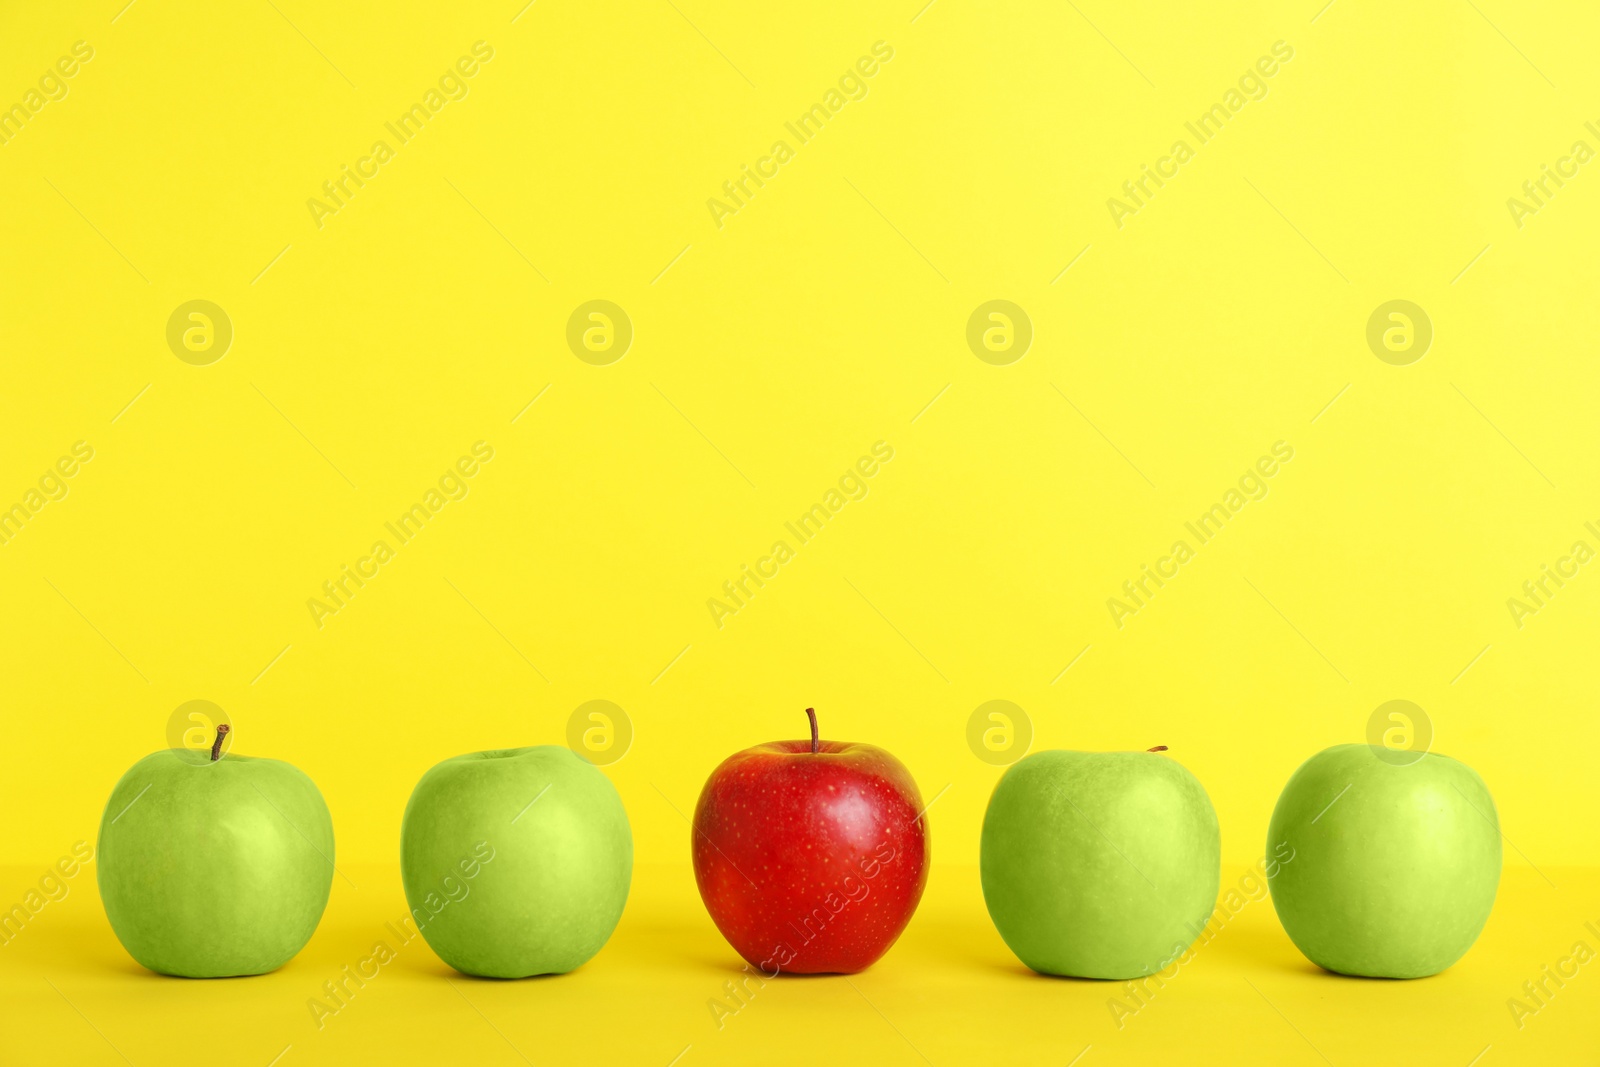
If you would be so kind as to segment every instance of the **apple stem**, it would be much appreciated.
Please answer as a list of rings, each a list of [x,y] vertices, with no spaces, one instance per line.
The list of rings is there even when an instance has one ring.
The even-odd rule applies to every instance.
[[[226,736],[230,731],[230,726],[225,723],[217,725],[217,734],[211,750],[210,757],[211,761],[216,761],[220,759],[221,749],[224,740]]]
[[[1167,750],[1168,746],[1162,745],[1158,745],[1148,749],[1147,752],[1159,752]]]
[[[817,720],[814,708],[807,707],[806,712],[810,723],[811,737],[811,751],[813,755],[819,753],[819,737]]]

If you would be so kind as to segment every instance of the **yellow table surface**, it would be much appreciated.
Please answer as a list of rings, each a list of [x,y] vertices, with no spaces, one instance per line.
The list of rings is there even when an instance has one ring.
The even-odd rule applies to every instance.
[[[0,183],[0,866],[6,909],[77,839],[92,842],[114,783],[143,755],[228,719],[239,753],[289,761],[316,781],[333,815],[340,869],[325,922],[302,954],[268,977],[193,983],[142,974],[112,937],[85,871],[0,951],[0,1060],[8,1064],[484,1064],[1225,1063],[1596,1063],[1600,964],[1588,963],[1519,1029],[1507,1002],[1584,942],[1600,950],[1600,735],[1600,465],[1595,464],[1600,210],[1600,7],[1575,0],[1246,0],[1228,4],[1099,0],[463,0],[356,5],[296,0],[92,0],[0,6],[0,110]],[[1122,986],[1029,976],[990,927],[973,868],[985,802],[1006,763],[1033,749],[1168,750],[1206,786],[1222,831],[1225,888],[1260,851],[1275,800],[1297,765],[1323,748],[1396,734],[1471,765],[1490,787],[1507,844],[1504,889],[1480,944],[1446,975],[1408,983],[1342,980],[1310,967],[1257,900],[1120,1028],[1108,1002]],[[615,735],[597,758],[628,808],[638,862],[633,898],[612,942],[578,974],[509,984],[461,979],[415,942],[319,1031],[307,1004],[405,913],[395,860],[407,796],[430,765],[476,749],[581,742],[593,700],[613,701]],[[900,946],[866,975],[773,982],[718,1028],[710,1006],[738,970],[693,891],[684,820],[712,768],[733,751],[802,733],[811,704],[827,738],[880,744],[906,764],[930,805],[936,843],[930,892]],[[633,328],[627,350],[582,347],[583,308],[608,300]],[[1014,304],[1012,348],[983,348],[984,306]],[[1384,333],[1395,300],[1429,336]],[[198,299],[231,338],[185,326]],[[494,452],[465,483],[452,472],[477,447]],[[1010,701],[1005,732],[981,709]]]
[[[1545,869],[1508,866],[1489,926],[1465,959],[1439,977],[1405,982],[1343,978],[1314,968],[1290,944],[1266,899],[1249,902],[1184,966],[1130,1015],[1107,1006],[1114,997],[1136,1007],[1125,983],[1044,978],[1027,971],[1010,955],[987,919],[974,865],[936,866],[923,903],[901,941],[876,966],[857,976],[794,977],[752,987],[741,1007],[726,991],[743,966],[709,922],[686,865],[641,865],[621,925],[597,958],[570,975],[514,981],[476,980],[452,972],[417,938],[319,1026],[308,1002],[383,939],[399,944],[385,925],[406,914],[396,865],[355,865],[336,881],[328,912],[309,946],[284,968],[265,977],[204,981],[164,978],[144,971],[124,953],[105,922],[90,877],[76,879],[66,899],[49,905],[0,953],[0,997],[7,1006],[0,1056],[9,1063],[224,1065],[387,1063],[484,1063],[780,1064],[1203,1063],[1481,1065],[1600,1062],[1600,966],[1591,961],[1518,1027],[1506,1003],[1581,942],[1600,948],[1600,878],[1595,868]],[[21,888],[30,872],[6,867],[4,886]],[[1224,869],[1224,896],[1244,870]]]

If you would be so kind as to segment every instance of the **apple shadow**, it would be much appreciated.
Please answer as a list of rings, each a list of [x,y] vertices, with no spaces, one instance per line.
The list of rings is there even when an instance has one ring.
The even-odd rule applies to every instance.
[[[989,963],[989,970],[1022,980],[1056,982],[1090,986],[1115,984],[1131,980],[1124,978],[1098,978],[1079,976],[1050,974],[1036,971],[1018,962],[1009,965],[1000,963]]]
[[[170,977],[150,970],[137,962],[118,945],[115,952],[98,947],[92,950],[86,950],[53,953],[53,964],[68,962],[79,965],[87,970],[107,972],[120,976],[164,978]]]
[[[1442,974],[1426,975],[1411,978],[1377,975],[1352,975],[1331,970],[1305,959],[1304,969],[1296,969],[1296,973],[1308,975],[1332,982],[1377,983],[1403,983],[1422,982],[1438,977]]]
[[[271,971],[249,974],[205,976],[179,975],[164,973],[147,968],[130,957],[109,965],[98,960],[93,964],[95,970],[109,970],[123,977],[156,983],[217,982],[241,982],[253,979],[268,979],[284,971],[292,961],[288,961]]]
[[[58,967],[64,963],[97,973],[114,975],[139,981],[170,982],[237,980],[268,977],[281,971],[290,961],[272,971],[259,974],[232,975],[201,977],[168,974],[150,969],[138,962],[119,945],[113,942],[114,946],[96,943],[91,945],[75,944],[63,952],[60,948],[52,953],[52,967]]]
[[[474,975],[455,969],[435,955],[430,953],[398,957],[384,968],[415,977],[488,983],[532,981],[561,978],[581,971],[583,966],[565,974],[551,973],[514,977],[501,977]]]
[[[158,972],[145,970],[144,973],[151,978],[177,982],[213,982],[224,981],[228,982],[270,978],[284,968],[280,967],[275,970],[256,974],[208,976],[190,976],[165,974]]]
[[[448,980],[461,980],[469,983],[482,984],[533,982],[565,978],[584,969],[580,967],[571,972],[561,973],[550,973],[517,977],[499,977],[472,975],[446,967],[441,968],[440,974]]]
[[[1331,981],[1378,982],[1414,981],[1419,980],[1377,976],[1350,975],[1334,971],[1317,964],[1304,955],[1281,928],[1256,927],[1230,928],[1219,939],[1215,947],[1197,946],[1196,952],[1215,955],[1216,960],[1247,970],[1269,969],[1304,977]]]

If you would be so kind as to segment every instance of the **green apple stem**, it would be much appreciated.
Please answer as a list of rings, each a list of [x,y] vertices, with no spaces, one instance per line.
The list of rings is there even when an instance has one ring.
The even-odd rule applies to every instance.
[[[216,761],[220,759],[222,745],[226,736],[230,731],[230,726],[225,723],[217,725],[217,734],[211,750],[210,757],[211,761]]]
[[[1168,746],[1162,745],[1158,745],[1152,747],[1147,750],[1149,752],[1158,752],[1167,750]]]
[[[814,708],[807,707],[806,712],[810,723],[811,737],[811,753],[816,755],[819,751],[819,737],[817,720]]]

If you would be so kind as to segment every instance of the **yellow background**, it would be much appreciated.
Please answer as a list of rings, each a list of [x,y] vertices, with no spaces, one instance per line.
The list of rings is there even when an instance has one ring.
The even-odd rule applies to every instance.
[[[705,2],[477,4],[376,13],[278,0],[232,5],[114,0],[70,13],[13,6],[0,16],[0,104],[19,99],[79,39],[95,54],[0,152],[0,505],[17,501],[80,439],[96,454],[0,553],[4,907],[79,839],[93,841],[109,789],[193,698],[225,708],[244,752],[289,760],[316,779],[334,816],[341,869],[327,919],[304,953],[272,977],[201,984],[145,976],[118,947],[93,896],[92,866],[0,953],[6,1062],[223,1062],[342,1063],[357,1055],[543,1063],[588,1054],[645,1062],[902,1062],[1141,1062],[1160,1052],[1341,1064],[1392,1055],[1463,1064],[1595,1057],[1600,977],[1583,972],[1519,1032],[1504,1003],[1600,922],[1594,647],[1600,580],[1585,569],[1518,629],[1505,602],[1599,523],[1593,345],[1600,180],[1583,169],[1519,229],[1505,203],[1600,120],[1594,14],[1578,4],[1316,2],[1147,11],[1107,4],[849,3],[795,11]],[[1442,978],[1403,984],[1335,980],[1304,963],[1261,901],[1120,1032],[1101,985],[1027,978],[983,914],[975,868],[981,812],[998,771],[967,748],[967,717],[991,698],[1025,708],[1039,749],[1168,747],[1209,789],[1223,827],[1224,886],[1259,855],[1275,796],[1300,761],[1329,744],[1362,740],[1375,707],[1408,698],[1427,712],[1437,749],[1472,764],[1494,792],[1508,844],[1503,895],[1478,948]],[[474,748],[562,742],[574,707],[611,699],[631,717],[633,748],[607,770],[629,807],[640,865],[629,910],[608,949],[574,976],[506,985],[455,979],[419,944],[319,1034],[304,1003],[404,910],[394,860],[405,797],[433,762]],[[908,764],[934,808],[930,895],[899,948],[865,975],[770,986],[719,1033],[706,1007],[736,963],[694,896],[684,821],[709,770],[734,749],[802,733],[804,706],[818,707],[825,736],[883,744]],[[340,613],[316,627],[306,604],[480,439],[496,456]],[[896,450],[868,487],[720,630],[705,606],[880,439]],[[1105,606],[1280,439],[1295,459],[1124,628]],[[705,205],[880,40],[895,51],[840,114],[720,229]],[[1295,57],[1121,229],[1105,205],[1281,39]],[[320,229],[306,206],[480,39],[495,58]],[[1419,363],[1391,367],[1366,347],[1367,317],[1393,298],[1426,308],[1436,336]],[[591,367],[566,347],[567,317],[591,298],[626,308],[636,335],[620,362]],[[1026,309],[1035,339],[1020,362],[992,367],[966,347],[967,316],[996,297]],[[225,308],[235,339],[219,363],[191,367],[166,346],[167,317],[192,298]]]

